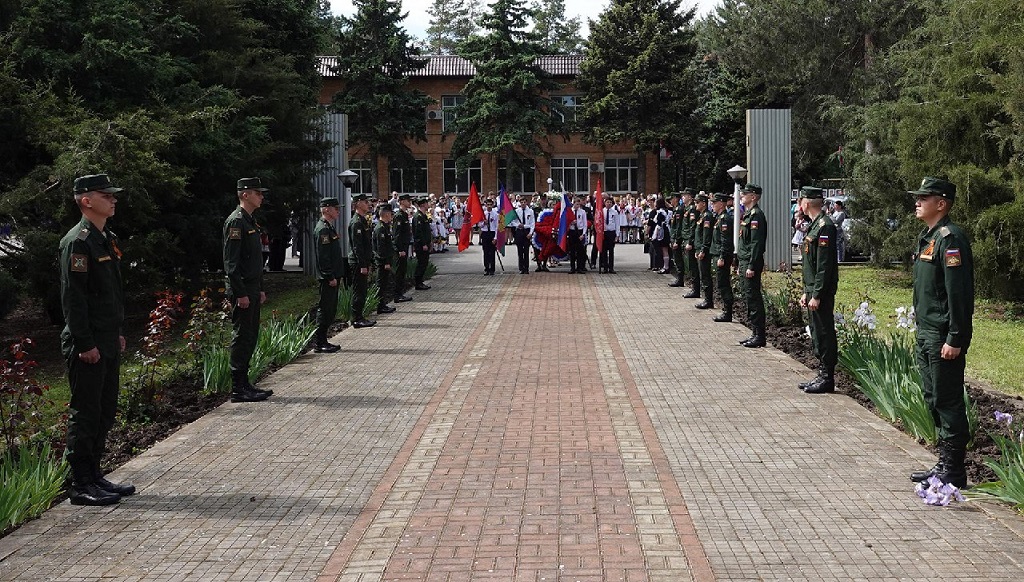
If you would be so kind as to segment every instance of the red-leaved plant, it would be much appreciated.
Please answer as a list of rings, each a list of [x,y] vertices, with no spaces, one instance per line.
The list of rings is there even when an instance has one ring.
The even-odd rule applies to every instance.
[[[33,340],[26,338],[9,346],[10,358],[0,361],[0,428],[4,438],[5,450],[10,451],[43,430],[45,421],[41,412],[46,401],[45,394],[49,387],[40,383],[35,377],[35,371],[39,364],[29,357],[28,351],[33,345]]]

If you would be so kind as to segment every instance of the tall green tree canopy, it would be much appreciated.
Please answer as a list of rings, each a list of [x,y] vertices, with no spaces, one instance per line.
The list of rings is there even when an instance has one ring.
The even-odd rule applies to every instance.
[[[657,152],[662,144],[677,149],[692,144],[694,137],[693,113],[696,106],[696,94],[691,64],[696,51],[695,31],[692,23],[696,9],[680,10],[680,0],[613,0],[596,21],[590,21],[590,32],[576,85],[584,94],[581,124],[585,129],[585,139],[593,143],[604,143],[635,139],[637,151],[642,154]]]
[[[567,18],[565,12],[565,0],[534,0],[532,7],[534,13],[535,24],[534,29],[540,39],[543,51],[548,54],[579,54],[583,48],[584,40],[581,35],[581,21],[579,17]]]
[[[556,107],[548,95],[550,91],[560,88],[550,75],[536,64],[537,57],[543,55],[543,48],[536,33],[530,30],[533,13],[523,0],[496,0],[482,19],[483,35],[470,38],[460,47],[460,54],[476,66],[476,73],[464,89],[465,101],[458,109],[453,129],[455,136],[451,152],[463,169],[474,159],[485,154],[504,158],[510,171],[523,167],[522,160],[544,154],[541,138],[565,130],[552,114],[552,108]]]
[[[406,142],[407,137],[421,141],[426,139],[425,109],[434,100],[421,91],[406,88],[408,74],[427,64],[401,23],[408,15],[401,12],[401,0],[354,0],[357,10],[353,18],[341,18],[337,72],[346,84],[334,97],[334,107],[349,116],[349,146],[364,150],[371,163],[371,179],[374,191],[378,190],[377,166],[382,155],[398,166],[411,167],[412,156]]]
[[[426,12],[430,15],[429,25],[426,31],[425,45],[430,54],[454,54],[459,44],[474,33],[476,29],[475,17],[477,12],[478,0],[434,0]]]

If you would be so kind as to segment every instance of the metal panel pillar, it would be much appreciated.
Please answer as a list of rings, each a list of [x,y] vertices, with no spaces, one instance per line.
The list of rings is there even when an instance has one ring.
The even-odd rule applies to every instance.
[[[749,171],[747,181],[761,186],[763,190],[760,206],[766,215],[769,227],[765,258],[766,268],[777,271],[781,266],[791,267],[792,259],[790,244],[792,236],[790,220],[790,202],[792,185],[791,174],[791,111],[787,109],[756,109],[746,111],[747,137],[747,167]]]
[[[306,231],[302,246],[303,258],[303,270],[308,275],[313,275],[313,247],[312,232],[320,217],[319,200],[323,198],[334,197],[340,201],[340,216],[335,225],[341,238],[343,257],[347,257],[349,248],[347,230],[351,215],[351,194],[338,178],[339,173],[348,168],[346,144],[348,136],[347,115],[327,112],[323,118],[323,130],[325,138],[333,144],[326,160],[320,171],[313,179],[313,187],[316,192],[316,198],[312,201],[313,210],[307,218]]]

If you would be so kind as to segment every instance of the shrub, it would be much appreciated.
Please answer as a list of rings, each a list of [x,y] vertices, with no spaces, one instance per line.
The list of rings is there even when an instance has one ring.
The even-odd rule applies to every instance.
[[[156,292],[157,304],[150,313],[146,334],[142,337],[140,350],[136,353],[137,365],[133,367],[136,372],[135,376],[124,384],[124,389],[121,393],[122,404],[121,411],[127,421],[137,420],[149,413],[161,394],[163,384],[157,376],[157,372],[164,363],[161,359],[172,328],[181,312],[182,294],[168,291]]]
[[[42,514],[61,492],[68,473],[68,466],[64,458],[54,458],[49,442],[38,446],[23,443],[15,450],[9,450],[0,459],[0,533]]]
[[[20,287],[14,277],[5,270],[0,269],[0,320],[2,320],[16,308],[20,299]]]
[[[1015,426],[1012,415],[996,411],[996,420],[1005,424],[1005,434],[992,434],[1001,454],[1000,459],[986,459],[985,464],[997,475],[997,480],[976,485],[966,492],[966,496],[982,500],[994,500],[1012,504],[1018,511],[1024,511],[1024,422],[1018,422]]]
[[[35,376],[35,370],[39,365],[29,357],[28,351],[33,345],[32,340],[27,338],[10,346],[11,359],[0,360],[0,431],[3,435],[4,450],[12,450],[45,430],[43,411],[48,405],[45,394],[49,387],[39,383]]]
[[[769,323],[775,326],[780,327],[795,325],[802,325],[802,309],[798,303],[803,293],[802,277],[786,264],[780,264],[780,270],[783,274],[782,285],[779,289],[763,289],[763,296],[765,304],[766,318]]]

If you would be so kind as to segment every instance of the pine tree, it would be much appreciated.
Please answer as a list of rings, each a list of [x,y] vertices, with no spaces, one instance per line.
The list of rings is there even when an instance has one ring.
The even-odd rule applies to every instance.
[[[676,150],[694,141],[696,132],[693,114],[696,107],[693,72],[690,66],[696,51],[695,35],[692,24],[695,8],[680,12],[680,0],[612,0],[611,4],[590,26],[590,34],[577,83],[584,96],[584,107],[580,124],[584,129],[584,138],[591,143],[611,143],[632,139],[640,156],[658,152],[662,144]],[[645,165],[641,159],[640,181],[644,181],[643,169]]]
[[[453,130],[456,135],[451,151],[460,168],[464,168],[475,158],[482,155],[503,156],[510,175],[523,167],[523,160],[544,154],[539,138],[562,129],[551,114],[554,105],[547,94],[559,87],[549,74],[536,65],[535,60],[544,53],[537,35],[527,29],[533,14],[523,0],[496,0],[484,17],[482,25],[486,34],[470,38],[461,47],[460,54],[475,65],[476,73],[464,90],[466,100],[458,110]]]
[[[564,0],[535,0],[532,6],[535,13],[535,31],[541,39],[543,50],[546,54],[578,54],[582,49],[584,41],[580,34],[581,22],[580,17],[566,18]]]
[[[426,47],[430,54],[454,54],[459,44],[472,35],[476,29],[474,18],[477,4],[475,0],[433,0],[433,4],[426,10],[430,16],[429,26],[426,30]]]
[[[358,12],[351,18],[342,17],[337,73],[345,80],[345,87],[334,96],[334,106],[349,117],[349,146],[361,148],[369,158],[373,193],[379,191],[378,162],[383,155],[395,166],[412,167],[413,158],[406,142],[407,137],[423,142],[426,138],[425,109],[433,100],[420,90],[409,90],[406,86],[408,74],[426,65],[410,36],[401,24],[407,15],[402,13],[400,0],[354,0]]]

